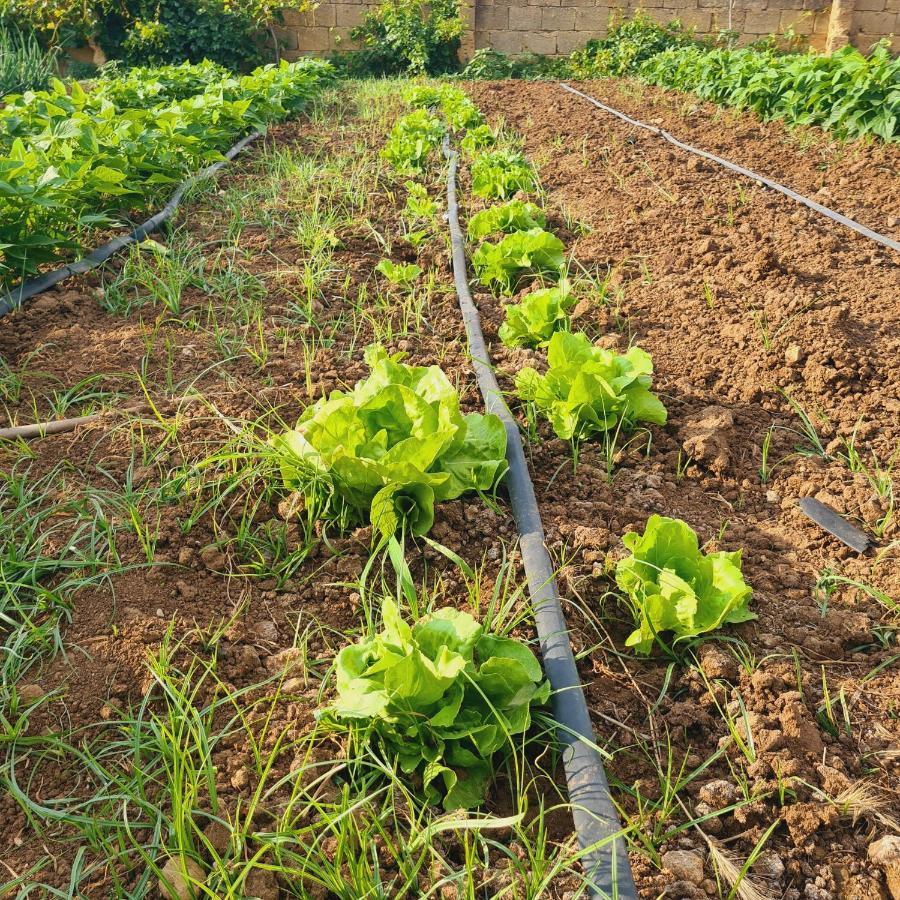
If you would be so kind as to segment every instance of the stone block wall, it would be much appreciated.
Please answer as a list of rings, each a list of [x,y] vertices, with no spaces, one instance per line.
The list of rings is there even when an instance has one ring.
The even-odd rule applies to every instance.
[[[825,48],[832,8],[831,0],[469,0],[462,11],[469,27],[463,41],[463,58],[470,56],[474,49],[491,48],[509,54],[536,53],[550,55],[567,55],[591,39],[605,36],[611,17],[630,17],[638,10],[662,23],[676,18],[702,35],[714,34],[729,27],[740,34],[742,44],[792,29],[818,51]],[[322,0],[314,10],[303,13],[287,10],[284,25],[275,31],[286,58],[355,49],[349,32],[361,22],[367,9],[377,6],[377,0]],[[840,0],[841,14],[845,23],[839,43],[847,40],[864,50],[880,38],[891,37],[893,52],[900,52],[900,0]]]

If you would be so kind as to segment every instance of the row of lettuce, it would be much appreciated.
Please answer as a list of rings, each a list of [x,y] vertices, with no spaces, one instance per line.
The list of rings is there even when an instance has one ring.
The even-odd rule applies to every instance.
[[[623,355],[595,346],[584,333],[570,331],[571,286],[565,277],[565,250],[537,204],[523,197],[538,195],[534,169],[517,151],[495,147],[498,139],[466,96],[453,87],[415,86],[406,99],[416,108],[396,122],[381,153],[405,182],[407,235],[417,234],[437,216],[438,204],[428,196],[432,159],[448,131],[454,133],[469,160],[473,193],[492,204],[469,219],[469,235],[479,245],[472,257],[481,282],[504,296],[538,280],[544,285],[507,305],[502,339],[511,346],[547,347],[546,372],[525,367],[515,378],[521,402],[545,414],[557,436],[576,443],[646,422],[664,424],[667,412],[651,390],[652,365],[649,355],[635,346]],[[349,728],[362,749],[372,743],[405,773],[417,775],[427,799],[449,809],[481,805],[502,749],[521,745],[537,708],[547,702],[551,690],[530,647],[509,635],[492,633],[466,613],[448,607],[420,615],[411,601],[409,621],[389,598],[380,608],[381,630],[371,621],[365,639],[341,649],[336,662],[337,699],[327,712]],[[497,490],[506,473],[506,430],[497,415],[461,411],[459,393],[440,366],[412,366],[376,345],[365,351],[370,373],[350,390],[337,390],[308,407],[295,427],[273,440],[285,488],[301,494],[306,515],[344,527],[371,524],[375,541],[401,552],[405,535],[428,535],[440,502],[475,493],[485,498]],[[637,626],[626,643],[642,654],[680,640],[754,617],[748,608],[751,590],[741,575],[741,552],[702,552],[696,533],[682,520],[652,515],[642,535],[631,531],[622,538],[630,554],[618,562],[614,576]],[[414,264],[384,261],[375,270],[403,293],[421,272]]]
[[[468,77],[494,78],[515,76],[584,79],[633,76],[654,85],[692,93],[719,105],[752,111],[765,120],[780,119],[792,125],[811,125],[829,129],[839,137],[856,138],[870,135],[889,141],[900,139],[900,58],[892,54],[886,42],[879,43],[866,55],[849,45],[829,55],[812,52],[783,52],[771,41],[748,47],[720,46],[716,41],[699,40],[676,21],[661,26],[641,14],[612,28],[606,38],[592,41],[565,60],[515,61],[489,50],[479,51],[463,73]]]
[[[47,90],[8,96],[0,113],[0,287],[38,272],[41,266],[74,256],[89,243],[95,230],[117,228],[145,214],[189,174],[218,159],[242,135],[300,112],[333,76],[330,65],[317,59],[264,66],[245,76],[235,76],[213,63],[134,69],[123,76],[99,80],[87,91],[76,82],[53,80]]]

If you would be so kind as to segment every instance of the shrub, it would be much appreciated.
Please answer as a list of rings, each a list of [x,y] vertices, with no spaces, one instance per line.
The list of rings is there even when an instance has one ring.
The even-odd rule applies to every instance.
[[[375,10],[366,14],[363,24],[353,30],[350,37],[363,44],[367,55],[358,63],[364,63],[366,74],[385,75],[405,73],[434,75],[454,71],[459,68],[458,52],[463,26],[459,13],[459,0],[383,0]]]
[[[427,799],[434,804],[442,800],[445,810],[476,807],[484,802],[487,785],[494,771],[493,755],[530,728],[532,706],[546,704],[551,690],[532,651],[520,641],[487,633],[472,616],[452,608],[439,609],[410,625],[403,621],[392,599],[384,600],[382,632],[342,649],[336,659],[337,701],[329,711],[338,719],[352,723],[358,739],[377,742],[404,774],[419,773]]]
[[[642,535],[630,531],[622,539],[631,555],[617,563],[616,582],[626,594],[637,626],[625,643],[640,653],[648,654],[662,633],[672,632],[675,642],[716,630],[724,624],[745,622],[757,617],[747,608],[753,589],[744,581],[741,571],[741,551],[704,554],[699,548],[697,535],[686,522],[652,514]]]
[[[573,52],[569,60],[572,76],[577,78],[620,77],[636,73],[643,62],[668,49],[693,43],[691,37],[685,33],[677,21],[664,25],[658,24],[641,13],[637,13],[634,18],[614,26],[605,38],[588,42],[583,49]]]
[[[263,54],[258,32],[264,25],[278,19],[283,3],[279,0],[9,0],[10,15],[17,21],[40,32],[43,39],[54,46],[71,46],[81,44],[90,39],[96,40],[109,57],[122,60],[128,65],[157,65],[209,59],[222,63],[232,70],[245,70],[262,61]]]

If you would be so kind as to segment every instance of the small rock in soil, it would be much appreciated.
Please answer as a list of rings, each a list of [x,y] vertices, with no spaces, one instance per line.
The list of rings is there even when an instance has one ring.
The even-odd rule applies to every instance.
[[[730,410],[717,406],[709,406],[696,415],[687,418],[681,430],[683,450],[696,461],[703,462],[715,471],[720,472],[725,469],[730,461],[730,447],[734,441],[734,419]]]
[[[205,873],[198,863],[189,858],[179,859],[172,858],[168,860],[162,870],[162,874],[159,880],[159,886],[162,896],[176,900],[193,900],[200,894],[196,884],[205,881]]]
[[[210,845],[221,858],[229,851],[231,834],[229,828],[222,823],[213,821],[204,830],[204,834]]]
[[[216,546],[211,545],[203,548],[200,552],[200,556],[205,566],[209,569],[215,571],[219,571],[225,568],[226,562],[226,558],[223,552]]]
[[[698,852],[684,850],[671,850],[662,855],[662,866],[664,870],[672,875],[679,881],[684,881],[696,886],[704,880],[704,859]]]
[[[270,620],[265,620],[258,623],[254,629],[256,636],[259,640],[264,642],[273,643],[277,641],[279,635],[279,631],[276,623]]]
[[[45,693],[39,685],[35,684],[24,684],[17,687],[17,694],[20,701],[25,704],[29,705],[35,703],[43,697]]]
[[[699,652],[700,664],[702,671],[709,680],[722,679],[733,681],[738,677],[739,671],[737,661],[730,654],[713,644],[707,643],[702,646]]]
[[[868,856],[871,861],[884,869],[889,892],[893,900],[900,900],[900,837],[893,835],[888,835],[870,844],[868,848]]]
[[[797,345],[789,345],[786,349],[784,354],[786,363],[791,366],[797,365],[803,362],[806,355],[802,348]]]
[[[730,782],[724,779],[717,779],[707,783],[700,788],[699,795],[699,799],[713,808],[717,810],[728,806],[736,800],[737,792],[736,787]]]
[[[302,651],[298,648],[289,648],[265,658],[265,666],[268,671],[273,673],[281,671],[288,673],[296,669],[303,667],[303,656]]]
[[[304,508],[304,500],[303,496],[300,492],[294,491],[278,503],[277,511],[280,518],[287,521],[297,518]]]
[[[765,851],[761,853],[752,866],[752,870],[754,874],[770,882],[776,883],[780,883],[784,876],[785,872],[785,866],[778,854],[773,851]]]

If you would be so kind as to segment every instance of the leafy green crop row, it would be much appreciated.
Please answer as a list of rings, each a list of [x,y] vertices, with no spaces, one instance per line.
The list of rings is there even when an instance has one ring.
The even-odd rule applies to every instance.
[[[668,411],[651,389],[653,366],[650,355],[635,345],[622,354],[594,345],[583,332],[570,332],[569,313],[576,301],[565,271],[565,245],[546,229],[547,215],[534,202],[518,198],[491,205],[471,216],[468,227],[469,240],[482,242],[472,255],[472,264],[482,283],[508,295],[520,287],[523,276],[558,282],[523,294],[517,302],[505,305],[505,318],[497,334],[506,345],[547,349],[546,364],[540,370],[524,366],[515,376],[516,393],[524,405],[527,418],[537,412],[546,417],[557,437],[576,445],[599,435],[614,449],[619,431],[630,431],[642,423],[665,425]],[[747,608],[752,589],[742,579],[740,553],[701,553],[696,533],[683,521],[655,516],[649,520],[644,536],[630,533],[623,540],[632,555],[618,563],[617,584],[624,593],[637,627],[626,643],[645,654],[657,644],[672,652],[659,635],[671,631],[676,642],[716,630],[721,626],[754,618]],[[538,184],[532,166],[518,154],[503,150],[476,157],[471,166],[473,193],[486,198],[508,198],[513,192],[536,193]],[[514,170],[515,177],[506,187],[503,176]],[[503,236],[496,242],[482,240],[499,233]]]
[[[380,631],[370,622],[366,637],[341,649],[335,664],[337,698],[321,715],[351,733],[350,752],[382,754],[398,773],[412,778],[428,801],[449,811],[482,805],[500,752],[523,745],[537,708],[547,703],[551,689],[533,652],[521,641],[491,632],[466,612],[443,607],[418,618],[417,604],[400,582],[416,618],[407,622],[393,599],[382,601]],[[369,521],[400,575],[402,549],[394,533],[424,535],[431,529],[438,501],[496,489],[506,470],[506,431],[497,416],[461,412],[458,394],[440,367],[410,366],[375,345],[364,356],[372,372],[349,392],[336,391],[307,408],[295,428],[272,441],[286,488],[300,493],[315,518],[338,520],[343,527]],[[470,217],[469,239],[482,242],[472,258],[484,284],[511,293],[525,274],[558,282],[532,291],[510,307],[500,337],[509,343],[548,347],[546,372],[523,368],[515,379],[522,401],[546,414],[558,436],[574,441],[640,422],[666,423],[666,409],[650,390],[652,365],[649,355],[635,346],[622,355],[594,346],[584,334],[567,331],[573,293],[565,272],[565,245],[545,228],[548,217],[532,200],[516,198],[490,206]],[[652,517],[643,536],[629,533],[624,540],[632,555],[618,564],[617,579],[637,626],[627,644],[648,653],[667,631],[680,641],[753,616],[746,608],[751,594],[740,573],[740,554],[702,554],[696,534],[682,521]],[[411,172],[426,175],[431,154],[447,131],[484,130],[480,116],[466,112],[451,121],[445,110],[466,110],[457,90],[425,87],[411,98],[420,107],[397,122],[381,154],[401,177]],[[508,188],[484,191],[490,199],[537,191],[535,172],[522,156],[504,150],[475,157],[471,169],[505,173],[484,183],[502,184],[507,172],[517,173]],[[417,222],[433,219],[437,208],[423,183],[407,180],[405,215]],[[374,270],[398,290],[409,290],[422,271],[418,265],[382,259]]]
[[[41,266],[81,249],[87,228],[118,225],[155,202],[189,173],[213,161],[241,134],[296,113],[318,93],[331,71],[326,62],[305,62],[262,67],[246,77],[222,77],[222,70],[212,65],[168,67],[155,76],[147,69],[126,77],[121,84],[102,80],[94,92],[53,80],[49,90],[8,97],[0,116],[0,283],[35,273]]]
[[[822,126],[843,137],[856,138],[871,134],[890,141],[900,137],[900,57],[892,56],[885,43],[877,44],[868,56],[849,45],[829,55],[814,53],[782,53],[770,46],[735,49],[714,46],[695,40],[676,23],[662,27],[639,15],[613,29],[605,39],[590,42],[569,59],[573,77],[584,78],[634,76],[663,87],[692,92],[715,103],[752,111],[764,119],[783,119],[791,124]]]
[[[752,111],[764,119],[783,119],[792,124],[821,126],[845,137],[855,138],[871,134],[888,141],[900,138],[900,57],[893,57],[885,45],[880,45],[867,57],[851,46],[845,47],[828,56],[811,53],[791,55],[748,49],[707,48],[695,45],[666,50],[646,61],[639,69],[638,76],[654,84],[693,92],[703,99]]]

